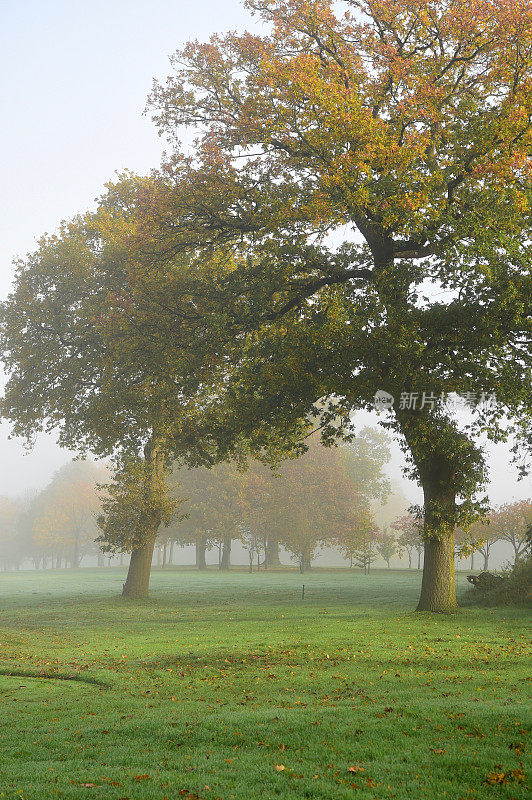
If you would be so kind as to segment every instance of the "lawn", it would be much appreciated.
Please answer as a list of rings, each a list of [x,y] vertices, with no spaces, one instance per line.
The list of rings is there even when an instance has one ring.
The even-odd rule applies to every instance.
[[[303,576],[291,571],[258,574],[176,571],[154,572],[150,602],[126,602],[117,597],[125,575],[119,570],[0,574],[0,714],[0,798],[32,800],[63,798],[248,800],[252,798],[421,800],[528,797],[520,764],[526,769],[526,730],[530,715],[527,638],[530,618],[523,609],[466,609],[451,617],[412,614],[420,582],[418,573],[381,571],[366,577],[359,573],[319,571]]]

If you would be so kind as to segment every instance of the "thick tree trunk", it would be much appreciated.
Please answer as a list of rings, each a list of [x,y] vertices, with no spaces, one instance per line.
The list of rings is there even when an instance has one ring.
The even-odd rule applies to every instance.
[[[267,544],[265,556],[265,560],[267,567],[276,567],[281,566],[281,563],[279,555],[279,543],[277,539],[269,537],[267,541]]]
[[[454,530],[448,532],[447,536],[428,538],[425,543],[425,553],[421,595],[417,608],[418,611],[428,611],[444,613],[449,613],[457,610],[454,570]]]
[[[440,485],[427,480],[424,485],[424,507],[425,511],[424,530],[424,564],[421,593],[417,610],[444,613],[450,613],[457,609],[455,582],[454,545],[455,534],[455,496]]]
[[[144,486],[143,509],[139,525],[138,538],[138,544],[132,551],[126,581],[123,588],[123,596],[138,599],[147,597],[149,592],[149,583],[155,543],[158,531],[162,521],[162,496],[164,492],[164,480],[165,458],[164,450],[165,439],[154,434],[146,446],[144,453]]]
[[[153,555],[158,527],[152,531],[151,535],[146,537],[142,545],[132,552],[127,577],[123,589],[123,596],[135,599],[140,599],[148,597],[149,591],[149,585]]]
[[[230,564],[232,541],[231,536],[226,536],[223,540],[223,546],[220,564],[220,570],[229,570],[231,565]]]
[[[203,537],[196,542],[196,568],[199,570],[207,570],[206,559],[206,539],[207,538]]]

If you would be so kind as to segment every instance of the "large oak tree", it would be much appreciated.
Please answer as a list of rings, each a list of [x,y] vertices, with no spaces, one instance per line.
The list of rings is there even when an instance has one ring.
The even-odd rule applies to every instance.
[[[352,410],[369,407],[377,390],[387,391],[397,399],[385,422],[399,434],[424,494],[424,574],[419,610],[448,611],[456,607],[453,555],[454,526],[471,520],[486,474],[480,434],[498,438],[507,435],[506,419],[514,418],[530,436],[531,295],[530,194],[532,126],[532,5],[526,0],[352,0],[335,4],[324,0],[250,0],[247,4],[270,30],[262,34],[231,34],[189,44],[174,57],[175,72],[165,84],[156,84],[151,103],[162,134],[174,140],[181,126],[193,127],[198,137],[193,152],[183,156],[178,147],[160,171],[157,192],[144,204],[145,229],[157,228],[155,264],[179,252],[194,252],[199,260],[213,245],[237,260],[222,284],[232,324],[249,334],[239,373],[227,387],[246,418],[277,420],[316,411],[326,438],[344,430]],[[443,400],[449,392],[497,394],[497,404],[475,406],[471,426],[462,428]]]

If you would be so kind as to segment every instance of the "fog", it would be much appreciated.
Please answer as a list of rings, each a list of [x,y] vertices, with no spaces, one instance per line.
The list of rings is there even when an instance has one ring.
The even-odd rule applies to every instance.
[[[168,56],[186,39],[207,37],[210,33],[250,25],[248,16],[237,0],[198,0],[194,4],[170,0],[98,0],[88,5],[57,0],[20,2],[6,0],[0,6],[0,68],[3,80],[0,90],[4,121],[0,133],[3,157],[3,208],[0,217],[0,295],[6,297],[13,277],[13,259],[32,249],[41,233],[54,230],[61,220],[89,208],[107,180],[124,168],[143,173],[158,162],[163,147],[150,120],[142,114],[153,76],[164,78],[168,70]],[[10,425],[0,424],[0,494],[17,496],[32,488],[40,490],[72,455],[58,448],[52,435],[39,435],[32,451],[28,453],[20,440],[9,439]],[[517,470],[510,465],[509,449],[503,445],[488,447],[491,479],[489,491],[493,505],[532,496],[532,478],[517,481]],[[402,454],[395,446],[388,472],[410,502],[420,501],[418,486],[402,477]],[[360,415],[364,424],[377,422],[375,415]]]

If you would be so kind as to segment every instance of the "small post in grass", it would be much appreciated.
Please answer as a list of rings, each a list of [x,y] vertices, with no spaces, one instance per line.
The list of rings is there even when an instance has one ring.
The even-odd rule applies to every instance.
[[[302,600],[304,600],[305,594],[305,586],[303,583],[302,590]]]

